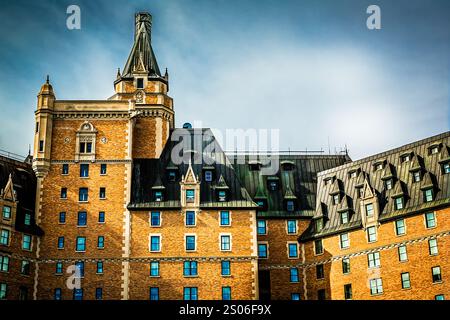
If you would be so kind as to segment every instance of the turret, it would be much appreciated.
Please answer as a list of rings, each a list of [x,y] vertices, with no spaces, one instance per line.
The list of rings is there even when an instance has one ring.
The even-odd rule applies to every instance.
[[[33,169],[38,177],[45,177],[49,170],[50,166],[51,139],[52,135],[52,121],[55,96],[52,86],[49,81],[49,77],[47,76],[46,82],[43,84],[37,97],[37,109],[35,112],[35,132],[33,158]]]

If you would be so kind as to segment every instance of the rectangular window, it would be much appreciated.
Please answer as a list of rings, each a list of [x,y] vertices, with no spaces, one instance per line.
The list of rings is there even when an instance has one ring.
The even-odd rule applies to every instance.
[[[195,190],[193,189],[190,189],[186,190],[186,202],[190,203],[194,202],[195,196]]]
[[[349,222],[349,215],[348,211],[343,211],[345,212],[340,213],[340,220],[341,224],[345,224]]]
[[[137,89],[143,89],[144,87],[144,80],[143,78],[139,78],[135,81],[137,81]]]
[[[150,236],[150,251],[153,252],[159,252],[161,248],[160,243],[160,236]]]
[[[319,240],[315,240],[314,243],[315,254],[318,255],[323,253],[323,246],[322,239],[317,239]]]
[[[107,164],[101,164],[100,167],[100,175],[106,175],[107,173]]]
[[[258,220],[257,223],[257,233],[260,235],[265,235],[267,232],[266,224],[266,220]]]
[[[415,171],[412,173],[413,177],[413,181],[416,182],[420,182],[421,180],[421,172],[419,171]]]
[[[103,298],[103,292],[102,288],[96,288],[95,295],[96,300],[102,300]]]
[[[226,200],[226,191],[222,190],[221,189],[218,193],[218,201],[221,202],[225,202]]]
[[[163,195],[162,191],[154,191],[154,201],[159,202],[163,201]]]
[[[59,215],[59,223],[62,224],[66,223],[66,212],[60,212]]]
[[[76,269],[78,274],[79,274],[80,277],[84,277],[84,269],[85,271],[84,266],[85,266],[83,261],[77,261],[75,264]]]
[[[64,247],[64,237],[58,237],[58,240],[57,245],[58,249],[63,249]]]
[[[0,271],[3,272],[8,272],[9,270],[9,260],[10,260],[8,256],[0,256]]]
[[[102,199],[106,199],[106,188],[104,187],[100,187],[99,192],[99,198]]]
[[[443,170],[444,174],[446,174],[450,173],[450,162],[446,162],[448,163],[444,163],[443,166]]]
[[[231,300],[231,287],[227,287],[229,286],[226,287],[222,287],[222,300]]]
[[[377,241],[377,234],[376,227],[374,226],[367,228],[367,232],[368,242],[373,242]]]
[[[38,133],[39,131],[39,122],[36,122],[35,129],[35,133]]]
[[[398,247],[398,251],[399,261],[402,262],[407,261],[408,259],[407,253],[407,249],[406,245],[402,245]]]
[[[230,215],[229,211],[220,211],[220,225],[223,226],[229,226],[230,224]]]
[[[333,204],[335,205],[339,204],[340,198],[339,194],[337,194],[333,196]]]
[[[290,212],[293,212],[295,208],[294,203],[294,201],[290,200],[289,199],[286,203],[286,210]]]
[[[89,177],[89,164],[80,164],[80,177]]]
[[[287,233],[290,234],[296,234],[297,232],[297,227],[296,220],[287,220]]]
[[[103,263],[102,261],[98,261],[97,264],[96,269],[96,273],[99,274],[103,274]]]
[[[91,153],[92,151],[92,144],[91,142],[87,142],[86,145],[86,153]]]
[[[64,188],[61,188],[60,194],[60,198],[63,199],[67,199],[67,188],[63,187]]]
[[[104,247],[104,236],[98,236],[97,246],[99,249],[103,249]]]
[[[351,300],[352,298],[352,285],[350,284],[345,284],[344,287],[344,296],[345,300]]]
[[[39,143],[39,152],[43,152],[44,150],[44,140],[40,140]]]
[[[300,300],[300,294],[298,293],[291,293],[291,300]]]
[[[429,202],[433,201],[433,189],[428,189],[423,191],[424,202]]]
[[[368,256],[368,264],[369,268],[373,268],[380,267],[380,254],[379,252],[375,252],[373,253],[369,253]]]
[[[315,220],[314,224],[315,230],[316,232],[320,232],[322,230],[323,226],[323,220],[324,219],[320,218],[316,220]]]
[[[299,273],[297,268],[291,268],[290,271],[290,282],[296,283],[299,282]]]
[[[436,255],[438,254],[438,250],[437,239],[431,239],[428,241],[429,247],[429,254],[432,255]]]
[[[186,211],[186,222],[185,220],[186,226],[195,226],[196,222],[196,215],[195,211]]]
[[[349,274],[350,272],[350,259],[348,258],[344,258],[342,261],[342,268],[343,274]]]
[[[212,180],[212,171],[208,170],[207,171],[206,170],[204,174],[205,178],[206,183],[207,182],[211,182]]]
[[[198,300],[198,288],[196,287],[184,287],[183,294],[184,292],[184,300]]]
[[[258,244],[258,257],[261,258],[267,258],[268,256],[268,245],[266,244]]]
[[[87,202],[88,200],[88,188],[79,188],[79,201],[82,202]]]
[[[54,300],[61,300],[62,298],[62,292],[61,288],[55,288],[54,293]]]
[[[441,271],[440,266],[436,266],[432,268],[432,277],[433,283],[441,282],[442,280]]]
[[[83,289],[74,289],[73,292],[73,300],[83,300]]]
[[[104,223],[105,221],[105,212],[99,212],[99,216],[98,221],[100,223]]]
[[[156,301],[159,300],[159,288],[157,287],[150,287],[150,300]]]
[[[62,175],[68,175],[69,173],[69,165],[67,164],[63,164],[62,167]]]
[[[395,221],[396,234],[397,236],[406,234],[405,220],[403,219]]]
[[[435,300],[445,300],[445,296],[442,294],[437,295],[435,296]]]
[[[79,211],[81,212],[78,212],[77,221],[77,226],[86,226],[87,224],[87,212],[83,211]]]
[[[406,273],[402,273],[401,275],[402,287],[403,289],[407,289],[411,288],[410,279],[410,275],[407,271]]]
[[[153,277],[158,277],[159,275],[159,262],[157,261],[154,261],[150,262],[150,276]]]
[[[376,278],[378,279],[371,279],[370,282],[370,289],[371,295],[375,295],[382,294],[383,292],[382,279],[380,278]]]
[[[436,227],[436,221],[435,214],[434,212],[430,212],[425,214],[426,226],[426,228],[432,228]]]
[[[84,252],[86,249],[86,238],[84,237],[77,237],[76,240],[76,251],[80,252]]]
[[[369,217],[373,216],[374,212],[373,205],[371,202],[370,204],[366,204],[365,206],[366,216]]]
[[[345,249],[350,247],[350,241],[348,232],[340,235],[340,245],[341,249]]]
[[[196,249],[196,236],[194,235],[189,235],[185,236],[185,245],[186,251],[195,251]]]
[[[231,265],[230,261],[226,260],[225,261],[221,261],[221,275],[224,276],[230,276],[231,274]]]
[[[296,243],[289,243],[288,246],[288,257],[291,258],[298,258],[298,247]]]
[[[22,240],[22,249],[25,250],[31,250],[32,238],[32,236],[24,234]]]
[[[324,279],[324,266],[321,264],[317,265],[316,266],[316,278],[319,279]]]
[[[0,300],[6,300],[7,296],[7,284],[5,283],[0,283]]]
[[[27,213],[26,213],[24,217],[24,224],[28,226],[32,225],[31,224],[31,214]]]
[[[392,179],[389,179],[385,181],[385,186],[386,190],[391,190],[393,186]]]
[[[220,245],[221,251],[230,251],[231,249],[231,236],[229,235],[221,235],[220,238]]]
[[[22,260],[21,263],[21,274],[25,275],[29,275],[30,273],[30,268],[31,266],[30,261],[24,260]]]
[[[176,180],[176,172],[177,171],[172,170],[168,171],[168,178],[169,182],[175,182]]]
[[[160,216],[160,212],[158,211],[152,211],[151,214],[151,223],[150,223],[152,227],[158,227],[162,224],[160,224],[161,221]]]
[[[63,266],[62,262],[57,262],[55,266],[55,273],[58,274],[62,274],[63,272]]]
[[[9,206],[4,206],[2,211],[2,215],[3,219],[9,220],[10,218],[11,220],[11,207]]]
[[[403,207],[403,197],[398,197],[394,199],[395,203],[394,201],[395,210],[398,210],[403,209],[404,205]]]
[[[1,230],[0,239],[0,244],[3,245],[9,245],[10,231],[7,229],[3,229]]]
[[[183,275],[186,276],[197,276],[198,274],[197,261],[184,261],[183,270]]]

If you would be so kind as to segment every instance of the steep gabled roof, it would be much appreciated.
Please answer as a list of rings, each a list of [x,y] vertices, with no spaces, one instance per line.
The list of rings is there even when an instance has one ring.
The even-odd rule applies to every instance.
[[[151,43],[151,32],[152,18],[149,13],[136,13],[135,18],[135,34],[134,43],[124,68],[122,73],[122,77],[132,77],[134,73],[142,73],[147,74],[150,76],[161,76],[161,75]]]

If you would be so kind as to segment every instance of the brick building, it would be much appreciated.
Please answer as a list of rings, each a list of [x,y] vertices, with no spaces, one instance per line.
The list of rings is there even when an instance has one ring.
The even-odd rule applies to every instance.
[[[276,173],[267,175],[262,168],[267,165],[262,154],[225,154],[210,129],[189,127],[175,128],[173,100],[168,96],[170,75],[161,73],[151,45],[151,15],[138,12],[135,22],[134,44],[122,72],[118,71],[114,86],[115,94],[107,100],[58,100],[48,78],[38,95],[32,167],[35,175],[31,174],[29,164],[0,158],[1,205],[6,213],[1,221],[3,229],[11,230],[11,241],[0,247],[0,257],[9,264],[5,271],[0,269],[1,298],[9,299],[137,299],[441,299],[448,295],[448,219],[450,195],[449,184],[449,132],[354,162],[347,155],[279,154]],[[27,277],[20,274],[20,262],[29,259],[32,263]],[[81,284],[75,285],[73,269]],[[14,182],[23,174],[23,183]],[[11,185],[22,198],[15,197]],[[29,250],[23,250],[24,242]]]

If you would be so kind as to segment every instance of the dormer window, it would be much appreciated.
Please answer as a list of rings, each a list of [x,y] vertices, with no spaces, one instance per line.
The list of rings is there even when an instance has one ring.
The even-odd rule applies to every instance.
[[[255,200],[255,201],[259,208],[257,208],[261,211],[266,211],[267,209],[267,200],[263,199],[259,199]]]
[[[340,198],[339,194],[334,194],[332,200],[333,198],[333,204],[335,205],[339,204]]]
[[[387,190],[391,190],[393,187],[393,181],[392,179],[388,179],[384,181],[385,185],[385,189]]]
[[[401,196],[399,197],[394,198],[394,204],[395,210],[400,210],[404,208],[404,198]]]
[[[374,169],[375,171],[379,171],[383,169],[384,167],[383,162],[379,162],[374,164]]]
[[[450,162],[447,162],[443,164],[442,169],[443,170],[443,174],[449,174],[450,172]]]
[[[401,163],[407,162],[410,161],[411,156],[408,152],[408,154],[405,154],[400,157]]]
[[[421,181],[421,176],[422,176],[420,171],[419,170],[417,171],[412,172],[413,179],[413,183],[414,182],[416,183]]]
[[[285,171],[292,171],[294,169],[295,163],[291,161],[283,161],[281,162],[282,168]]]
[[[260,162],[250,162],[249,165],[250,171],[259,171],[262,165]]]
[[[154,191],[154,201],[159,202],[163,201],[163,192],[161,191]]]
[[[352,169],[354,170],[350,170],[348,174],[349,178],[357,178],[359,171],[359,169]]]
[[[428,151],[429,155],[433,155],[439,153],[439,145],[433,145],[429,147]]]
[[[295,208],[295,205],[293,200],[287,200],[286,203],[286,210],[290,212],[293,212]]]
[[[330,176],[329,178],[325,178],[324,180],[324,184],[327,185],[331,185],[333,181],[333,180]]]
[[[354,187],[356,188],[357,196],[358,198],[362,198],[364,194],[364,191],[362,186],[358,186],[360,187]]]
[[[274,178],[268,178],[267,184],[270,191],[277,191],[279,188],[279,183],[278,178],[272,177]]]
[[[340,220],[341,224],[345,224],[349,222],[349,212],[347,211],[345,211],[340,213]]]
[[[218,193],[218,201],[221,202],[225,202],[227,197],[227,194],[225,190],[219,190]]]
[[[189,203],[193,203],[195,198],[195,190],[193,189],[190,189],[186,190],[186,202]]]
[[[144,79],[142,78],[138,78],[136,84],[137,82],[137,89],[143,89],[144,87]]]
[[[434,195],[433,190],[434,189],[431,188],[423,190],[423,194],[424,202],[430,202],[434,200]]]
[[[212,171],[210,170],[205,170],[204,173],[204,177],[206,182],[210,182],[213,180],[212,176],[213,178]]]
[[[374,214],[374,208],[372,203],[370,203],[365,205],[365,209],[366,217],[372,217]]]
[[[169,169],[167,172],[167,177],[169,182],[176,182],[177,180],[177,170],[173,169]]]

